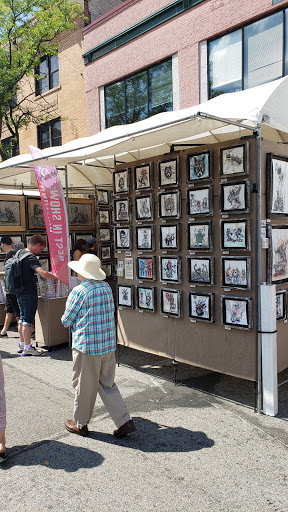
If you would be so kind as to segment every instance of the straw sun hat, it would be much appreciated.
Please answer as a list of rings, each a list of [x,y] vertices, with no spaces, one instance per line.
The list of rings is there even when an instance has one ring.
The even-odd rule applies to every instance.
[[[79,261],[72,261],[67,264],[73,270],[82,276],[87,279],[96,280],[100,281],[105,279],[106,275],[104,271],[100,268],[101,266],[101,262],[99,258],[95,255],[91,254],[83,254]]]

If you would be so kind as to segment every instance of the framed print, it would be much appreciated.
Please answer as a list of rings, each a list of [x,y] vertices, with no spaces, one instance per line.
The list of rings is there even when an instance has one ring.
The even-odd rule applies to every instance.
[[[111,229],[109,228],[100,228],[99,231],[99,241],[102,242],[111,242],[112,240],[112,236]]]
[[[171,317],[178,318],[182,317],[182,290],[178,290],[166,288],[160,288],[160,302],[161,314]]]
[[[153,162],[149,163],[134,167],[134,187],[136,191],[148,190],[153,188]]]
[[[87,230],[91,230],[95,229],[95,205],[94,200],[86,199],[69,199],[68,208],[68,213],[69,223],[70,229],[75,230],[83,229]]]
[[[202,188],[189,189],[187,192],[187,214],[191,216],[204,215],[213,215],[213,197],[212,186],[207,186]]]
[[[271,214],[278,215],[288,215],[288,158],[277,156],[271,153],[268,153],[266,162],[267,184],[267,217],[269,218]]]
[[[228,182],[224,184],[220,184],[220,210],[223,212],[235,213],[242,212],[248,212],[250,208],[250,181],[246,180],[244,181],[232,182]]]
[[[220,148],[219,153],[220,171],[220,175],[227,176],[237,174],[248,174],[248,144],[244,143],[233,147]]]
[[[133,296],[133,291],[134,287],[129,285],[122,285],[118,284],[117,287],[117,297],[118,307],[128,308],[133,309],[134,305]]]
[[[278,226],[274,225],[272,226],[268,226],[268,235],[270,239],[270,244],[268,255],[268,278],[267,280],[271,283],[282,283],[288,281],[288,226],[280,225]]]
[[[213,251],[212,228],[212,221],[204,221],[202,222],[198,222],[188,223],[188,250],[206,250]]]
[[[152,257],[138,257],[136,258],[137,270],[137,278],[141,280],[156,280],[156,261],[154,256],[150,256]]]
[[[107,245],[107,246],[102,245],[100,249],[100,257],[101,261],[108,260],[112,259],[112,247],[111,245]]]
[[[145,226],[136,226],[136,249],[139,251],[151,251],[155,249],[154,225],[147,225]]]
[[[197,321],[214,322],[214,294],[212,293],[188,292],[189,312],[189,318]]]
[[[252,299],[249,298],[225,296],[221,296],[222,322],[223,325],[231,326],[236,328],[249,329],[252,327]]]
[[[222,287],[230,287],[242,289],[250,289],[251,285],[251,257],[225,257],[227,256],[221,258],[222,264]]]
[[[96,191],[97,205],[109,205],[109,191],[105,189],[97,189]]]
[[[145,311],[155,312],[156,310],[156,287],[137,286],[136,289],[136,306],[138,310]]]
[[[131,204],[130,199],[126,198],[122,198],[124,199],[115,200],[114,203],[115,221],[118,222],[130,222]]]
[[[131,172],[130,167],[126,169],[113,172],[113,186],[114,194],[127,193],[129,193],[131,188],[131,180],[130,182],[131,176]]]
[[[181,218],[181,191],[172,191],[170,192],[162,192],[158,193],[159,214],[159,218],[169,219],[170,218]]]
[[[99,208],[98,211],[99,220],[99,224],[111,224],[111,216],[110,209]]]
[[[177,256],[159,256],[160,276],[160,282],[170,282],[181,283],[181,257]]]
[[[21,232],[26,230],[25,217],[25,196],[9,195],[1,195],[0,202],[0,229],[2,233],[17,232]]]
[[[221,236],[222,250],[250,250],[250,234],[249,223],[247,219],[236,220],[238,221],[221,221]]]
[[[42,234],[41,232],[41,236],[45,239],[46,245],[45,250],[44,248],[43,252],[49,252],[48,238],[47,234]],[[25,235],[25,241],[24,243],[26,248],[30,242],[31,238],[33,235],[33,233]]]
[[[108,263],[104,264],[102,262],[101,267],[104,272],[105,272],[107,280],[108,279],[113,277],[113,265],[112,263]]]
[[[41,230],[45,229],[45,223],[44,219],[41,199],[28,198],[27,202],[28,216],[28,229],[31,230],[36,229]]]
[[[136,220],[147,221],[153,221],[154,205],[152,193],[148,195],[142,196],[136,196],[135,201],[135,212]]]
[[[287,317],[287,292],[286,290],[276,291],[276,320],[285,320]]]
[[[177,186],[179,183],[179,167],[180,161],[178,157],[172,159],[158,162],[158,180],[159,188],[166,187]]]
[[[116,227],[115,230],[115,248],[118,250],[131,250],[132,248],[132,228],[130,227]]]
[[[179,224],[176,224],[172,225],[160,225],[160,249],[165,250],[180,250],[180,233],[181,225]]]
[[[213,285],[214,277],[213,257],[188,257],[188,281],[196,285],[204,285],[209,286]]]
[[[201,153],[187,155],[187,183],[189,183],[201,180],[207,180],[212,179],[213,175],[213,151],[206,151]]]
[[[75,242],[76,243],[79,239],[83,239],[87,241],[88,241],[89,237],[90,238],[95,236],[93,234],[89,234],[85,233],[86,234],[80,233],[82,234],[77,233],[76,232],[74,236]]]

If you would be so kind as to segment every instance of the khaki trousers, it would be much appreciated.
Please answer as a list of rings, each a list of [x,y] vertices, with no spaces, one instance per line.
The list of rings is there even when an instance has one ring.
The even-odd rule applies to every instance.
[[[115,357],[115,351],[104,355],[91,355],[83,353],[73,348],[72,352],[73,358],[73,373],[72,382],[75,390],[74,409],[74,420],[78,428],[81,428],[89,423],[92,416],[97,394],[98,391],[105,406],[118,429],[131,418],[117,386],[114,381],[116,364]]]

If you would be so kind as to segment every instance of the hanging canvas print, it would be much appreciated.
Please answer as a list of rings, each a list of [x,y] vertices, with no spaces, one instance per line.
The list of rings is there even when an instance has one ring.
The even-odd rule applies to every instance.
[[[269,218],[271,214],[288,215],[288,159],[283,157],[277,156],[270,153],[267,156],[267,189],[269,193],[267,196],[267,217]]]
[[[111,232],[110,228],[100,228],[99,231],[99,238],[100,242],[110,242],[111,240]]]
[[[209,186],[201,188],[188,190],[187,195],[187,214],[192,216],[197,215],[213,215],[213,201],[212,188],[213,187]]]
[[[222,287],[230,287],[244,289],[250,289],[250,258],[246,257],[222,257]]]
[[[199,285],[208,285],[208,286],[213,284],[213,261],[212,257],[188,257],[188,263],[189,269],[188,278],[189,282]]]
[[[227,148],[220,148],[220,174],[225,175],[244,174],[248,172],[248,147],[245,143],[241,145]]]
[[[166,194],[166,192],[158,193],[159,213],[159,218],[181,218],[181,193],[178,191],[174,191]]]
[[[180,283],[181,281],[181,258],[176,256],[159,256],[160,274],[160,281],[165,282],[170,281]]]
[[[187,183],[193,182],[197,180],[206,180],[212,178],[212,169],[213,155],[213,151],[207,151],[197,154],[187,155],[187,165],[188,169],[187,178]]]
[[[161,312],[164,316],[168,316],[178,318],[182,317],[182,291],[173,289],[162,288],[160,289],[161,305]]]
[[[222,243],[222,249],[239,249],[246,250],[250,248],[249,226],[248,222],[245,218],[244,220],[238,220],[234,222],[230,221],[221,221]]]
[[[214,294],[210,293],[200,293],[190,292],[188,293],[189,307],[189,318],[193,319],[199,321],[197,320],[208,322],[214,322]]]
[[[240,328],[246,329],[251,328],[252,324],[252,299],[245,298],[239,297],[229,297],[221,296],[222,306],[222,323],[225,325]]]
[[[152,194],[149,195],[136,197],[135,201],[136,203],[136,220],[138,220],[145,221],[145,220],[149,221],[153,220],[153,199]]]
[[[179,158],[175,158],[170,160],[164,161],[158,163],[159,183],[159,187],[177,186],[178,185],[179,175]]]
[[[119,285],[118,284],[117,289],[118,306],[132,309],[133,307],[133,286],[123,285]]]
[[[212,241],[211,224],[210,220],[206,222],[202,222],[190,223],[188,225],[188,250],[198,250],[196,249],[205,250],[212,250],[213,248]]]
[[[155,312],[156,310],[156,291],[155,293],[156,288],[154,287],[149,287],[139,286],[137,287],[136,288],[136,292],[137,308],[142,311],[146,311]]]
[[[282,320],[286,319],[286,301],[287,295],[285,290],[280,291],[276,292],[276,320]]]
[[[270,245],[269,258],[269,273],[268,278],[269,282],[276,283],[280,283],[288,281],[288,226],[273,226],[269,226],[268,229],[269,237],[271,241]]]
[[[45,223],[44,219],[41,199],[28,198],[28,229],[45,229]]]
[[[128,222],[130,219],[130,199],[126,198],[122,198],[124,199],[115,200],[114,203],[115,218],[116,222]]]
[[[154,250],[154,226],[136,226],[136,249],[139,250],[149,251]]]
[[[141,280],[155,280],[156,278],[156,274],[155,257],[137,257],[136,262],[137,260],[137,278]]]
[[[246,181],[240,182],[230,182],[220,185],[220,197],[221,211],[224,212],[236,213],[241,212],[245,212],[249,211],[249,203],[250,195],[249,197],[250,186],[250,182]]]
[[[96,194],[97,200],[97,204],[100,205],[109,205],[109,191],[104,189],[97,189]]]
[[[110,210],[108,209],[100,209],[99,207],[98,211],[99,219],[99,224],[109,224],[111,223],[110,214]]]
[[[91,229],[95,229],[95,207],[94,200],[86,199],[69,199],[68,209],[68,213],[69,223],[70,229],[74,230],[81,228],[85,230]]]
[[[180,227],[179,223],[174,225],[160,225],[160,249],[164,250],[180,250]]]
[[[25,196],[1,195],[0,202],[0,228],[2,232],[9,232],[25,231],[26,227],[25,224]]]
[[[134,180],[135,190],[144,190],[151,189],[153,186],[153,182],[152,178],[153,172],[153,163],[151,162],[152,163],[141,165],[143,166],[138,166],[134,167]]]
[[[131,228],[129,227],[121,227],[117,228],[116,226],[115,231],[115,241],[116,249],[119,250],[127,250],[132,249],[132,237]]]
[[[130,169],[123,169],[125,170],[115,171],[113,173],[113,186],[114,194],[125,193],[131,192],[130,191]]]
[[[100,249],[101,258],[100,256],[101,261],[103,260],[107,260],[112,259],[112,249],[111,245],[106,245],[108,246],[101,246],[101,251]]]

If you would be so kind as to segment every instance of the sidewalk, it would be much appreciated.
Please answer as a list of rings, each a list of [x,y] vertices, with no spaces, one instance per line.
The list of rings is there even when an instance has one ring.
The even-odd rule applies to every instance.
[[[9,331],[9,339],[0,339],[0,348],[5,374],[8,415],[7,440],[10,461],[0,467],[1,495],[1,510],[23,512],[55,511],[60,512],[123,512],[171,512],[270,511],[285,512],[288,507],[287,475],[288,449],[288,383],[280,387],[280,417],[272,418],[254,413],[253,383],[247,382],[179,364],[177,387],[173,382],[173,365],[171,361],[125,348],[120,349],[120,365],[117,369],[116,380],[137,426],[137,432],[126,439],[116,440],[112,434],[114,425],[99,399],[96,406],[89,437],[84,438],[68,433],[63,426],[65,420],[72,417],[73,391],[71,383],[72,366],[70,350],[66,347],[58,348],[39,357],[23,358],[16,353],[18,341],[15,333]]]

